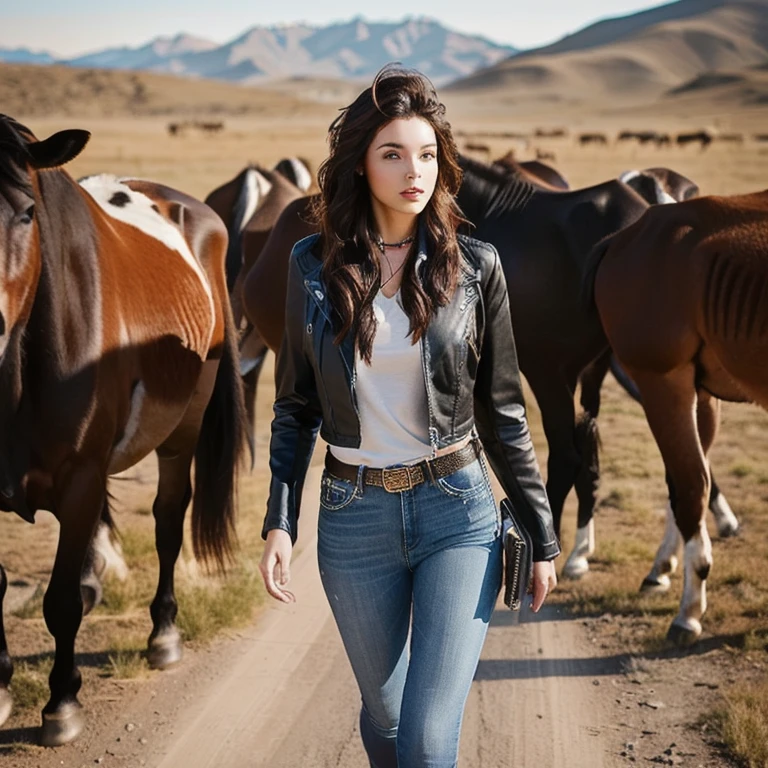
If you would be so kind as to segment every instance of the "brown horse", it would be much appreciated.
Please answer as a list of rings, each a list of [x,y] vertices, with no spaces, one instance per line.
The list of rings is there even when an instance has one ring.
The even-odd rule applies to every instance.
[[[280,161],[273,172],[250,165],[234,178],[211,192],[204,201],[225,221],[229,237],[227,256],[227,280],[235,323],[241,332],[240,352],[247,420],[246,432],[251,454],[252,467],[255,459],[255,403],[258,377],[268,348],[251,323],[243,323],[242,302],[242,286],[246,276],[255,264],[278,217],[290,202],[302,197],[302,190],[284,174],[297,174],[304,183],[307,179],[299,173],[301,168],[309,176],[307,165],[293,157]]]
[[[698,198],[677,205],[651,208],[634,224],[596,248],[594,260],[586,274],[601,321],[616,357],[637,385],[650,425],[677,493],[674,515],[679,534],[672,527],[658,552],[649,580],[673,571],[680,534],[684,542],[684,589],[679,613],[670,627],[669,638],[680,645],[694,641],[701,633],[701,619],[706,607],[706,580],[712,564],[712,550],[703,515],[710,487],[710,475],[707,456],[718,426],[719,400],[753,401],[768,410],[768,272],[768,191],[744,196]]]
[[[60,167],[80,153],[90,136],[86,131],[64,130],[42,141],[10,117],[0,116],[0,493],[0,507],[33,523],[37,509],[51,510],[60,523],[58,548],[43,608],[46,623],[56,642],[55,661],[50,676],[50,698],[43,711],[42,744],[59,745],[76,737],[85,723],[77,696],[81,683],[73,652],[83,610],[80,582],[93,534],[107,507],[107,478],[156,451],[159,467],[158,493],[153,506],[160,569],[157,592],[150,608],[153,626],[148,645],[149,665],[162,669],[181,658],[181,640],[175,625],[174,568],[181,546],[185,512],[191,497],[190,467],[196,461],[192,523],[194,554],[221,566],[229,559],[233,541],[235,476],[243,445],[243,408],[234,329],[227,297],[224,267],[226,233],[218,217],[203,204],[181,193],[147,182],[101,176],[84,179],[80,186]],[[3,629],[0,625],[0,719],[7,717],[12,703],[7,689],[13,670]]]

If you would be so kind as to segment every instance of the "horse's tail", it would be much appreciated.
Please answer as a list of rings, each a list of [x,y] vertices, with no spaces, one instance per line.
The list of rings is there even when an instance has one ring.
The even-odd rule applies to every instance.
[[[582,306],[590,312],[595,311],[594,284],[597,272],[604,256],[617,233],[615,232],[601,239],[593,248],[585,260],[582,272],[581,297]]]
[[[194,555],[206,563],[214,563],[220,572],[231,562],[235,537],[234,523],[236,510],[238,472],[245,444],[245,410],[235,331],[229,302],[225,300],[223,306],[225,321],[225,336],[214,387],[204,415],[195,455],[195,481],[192,516],[192,534]]]
[[[627,393],[638,403],[642,402],[639,390],[633,379],[631,379],[614,355],[611,355],[610,366],[611,371],[618,382]]]
[[[242,244],[243,238],[242,234],[257,208],[262,195],[262,190],[259,184],[259,170],[253,165],[249,165],[242,174],[242,181],[239,193],[233,209],[228,228],[228,245],[225,262],[228,293],[231,294],[243,263]]]

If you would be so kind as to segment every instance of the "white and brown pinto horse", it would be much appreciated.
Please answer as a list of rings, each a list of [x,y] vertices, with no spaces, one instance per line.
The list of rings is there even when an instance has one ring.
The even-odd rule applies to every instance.
[[[219,218],[199,201],[159,185],[104,176],[88,178],[79,185],[60,167],[81,152],[90,134],[77,130],[62,131],[41,142],[13,119],[0,115],[0,508],[33,522],[37,509],[51,510],[60,523],[58,548],[43,607],[46,623],[56,642],[55,662],[50,675],[50,699],[43,710],[42,744],[55,746],[75,738],[85,723],[77,696],[82,681],[74,660],[74,645],[83,612],[80,582],[96,526],[107,505],[107,478],[155,451],[159,461],[159,485],[153,508],[160,568],[157,592],[150,609],[153,623],[148,652],[150,665],[162,668],[180,659],[182,641],[175,626],[174,567],[181,547],[184,515],[192,494],[189,469],[194,458],[196,467],[192,519],[194,553],[220,566],[229,558],[233,542],[235,476],[243,445],[243,408],[234,332],[225,281],[226,232]],[[0,723],[12,708],[8,689],[12,671],[4,630],[0,624]],[[4,596],[7,579],[0,567],[0,597]]]
[[[669,638],[678,644],[692,643],[701,633],[701,619],[706,609],[706,582],[712,563],[712,548],[703,517],[711,482],[707,454],[714,439],[719,420],[719,400],[752,401],[768,409],[768,191],[743,196],[698,198],[672,206],[650,207],[638,221],[598,247],[587,278],[603,326],[616,357],[637,385],[647,417],[677,495],[672,519],[648,580],[654,582],[674,570],[681,535],[684,542],[684,586],[680,611],[669,629]]]

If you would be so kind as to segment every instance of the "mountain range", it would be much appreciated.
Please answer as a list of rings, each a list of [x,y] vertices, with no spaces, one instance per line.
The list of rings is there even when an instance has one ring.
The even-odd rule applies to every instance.
[[[666,95],[675,95],[688,87],[698,89],[723,85],[722,78],[700,78],[715,73],[728,73],[735,83],[756,78],[765,87],[760,68],[768,61],[768,0],[680,0],[624,17],[599,22],[542,48],[524,51],[451,84],[447,90],[466,94],[482,92],[484,96],[504,99],[508,102],[533,101],[556,103],[579,101],[647,102]]]
[[[513,47],[496,44],[484,38],[452,31],[433,19],[409,17],[398,23],[373,22],[357,17],[349,21],[318,27],[302,24],[294,24],[268,27],[254,26],[224,45],[184,34],[172,38],[160,37],[141,47],[111,48],[56,62],[76,67],[142,70],[218,79],[247,84],[257,84],[269,79],[293,77],[325,77],[368,81],[385,63],[395,60],[424,72],[438,85],[470,74],[480,68],[494,64],[517,52]],[[0,51],[0,60],[34,63],[54,63],[53,57],[20,49],[14,51]]]

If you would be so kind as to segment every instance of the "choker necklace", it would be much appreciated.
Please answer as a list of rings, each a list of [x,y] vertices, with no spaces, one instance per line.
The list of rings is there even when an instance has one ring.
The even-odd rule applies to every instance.
[[[379,235],[374,238],[377,246],[383,255],[385,248],[400,248],[413,242],[415,238],[413,234],[408,236],[400,241],[393,243],[386,243]]]

